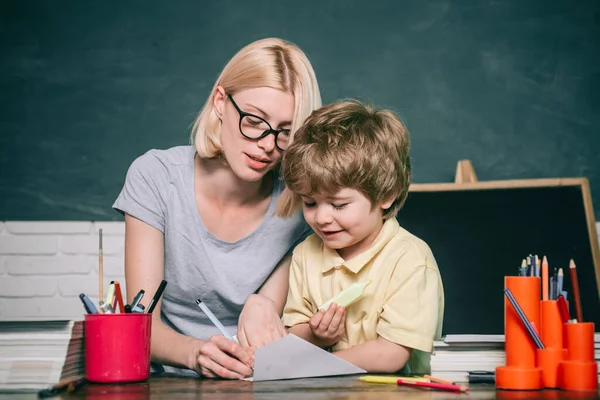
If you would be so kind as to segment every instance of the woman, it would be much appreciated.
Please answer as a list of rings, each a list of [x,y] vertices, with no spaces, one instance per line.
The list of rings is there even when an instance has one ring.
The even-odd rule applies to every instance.
[[[272,38],[257,41],[240,50],[223,69],[193,127],[191,145],[162,150],[152,150],[135,160],[128,171],[125,184],[113,207],[125,215],[126,232],[125,267],[128,301],[144,288],[148,300],[163,278],[169,283],[153,314],[151,352],[153,361],[165,371],[186,374],[195,372],[206,377],[240,378],[252,374],[253,350],[286,334],[280,319],[287,293],[289,264],[293,247],[308,234],[309,229],[299,213],[290,219],[281,219],[274,214],[275,205],[283,189],[277,170],[282,155],[293,137],[293,133],[321,102],[317,81],[311,65],[303,52],[294,45],[279,39]],[[196,304],[197,297],[201,299],[232,335],[237,332],[238,344],[221,335]]]

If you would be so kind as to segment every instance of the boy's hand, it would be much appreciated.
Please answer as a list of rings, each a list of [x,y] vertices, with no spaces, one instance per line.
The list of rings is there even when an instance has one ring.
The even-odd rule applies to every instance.
[[[346,312],[345,308],[334,303],[332,303],[326,311],[320,310],[310,319],[309,326],[313,334],[322,341],[322,347],[329,347],[336,343],[344,336],[345,332]]]

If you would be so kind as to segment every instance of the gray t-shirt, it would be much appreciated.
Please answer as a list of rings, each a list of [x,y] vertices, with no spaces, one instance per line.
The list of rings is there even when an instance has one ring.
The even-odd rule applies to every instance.
[[[211,234],[205,226],[199,214],[194,193],[194,163],[195,149],[191,146],[182,146],[164,150],[152,150],[136,159],[129,168],[124,186],[113,206],[116,211],[129,214],[161,231],[164,235],[164,275],[168,284],[162,296],[161,318],[164,323],[182,334],[205,340],[220,332],[196,305],[196,299],[200,298],[223,324],[232,336],[236,333],[238,317],[248,296],[257,292],[283,257],[291,253],[294,247],[310,233],[310,229],[299,212],[289,219],[278,218],[274,213],[275,205],[284,187],[283,182],[275,176],[271,202],[262,223],[249,235],[235,242],[224,241]],[[164,371],[182,374],[196,373],[171,367],[164,366]],[[157,288],[145,288],[148,301]]]

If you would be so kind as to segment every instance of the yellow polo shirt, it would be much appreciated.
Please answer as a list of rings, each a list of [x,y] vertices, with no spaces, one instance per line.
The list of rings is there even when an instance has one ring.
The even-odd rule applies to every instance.
[[[325,247],[318,235],[313,234],[295,248],[290,269],[290,287],[283,317],[284,324],[289,327],[306,322],[318,311],[318,307],[332,297],[355,282],[372,281],[360,299],[348,307],[346,314],[346,335],[333,347],[333,351],[349,348],[381,336],[390,341],[414,349],[403,371],[415,373],[430,373],[430,353],[433,348],[433,340],[441,336],[444,306],[443,286],[436,262],[427,244],[401,227],[395,218],[386,220],[381,231],[370,248],[348,261],[340,257],[336,251]]]

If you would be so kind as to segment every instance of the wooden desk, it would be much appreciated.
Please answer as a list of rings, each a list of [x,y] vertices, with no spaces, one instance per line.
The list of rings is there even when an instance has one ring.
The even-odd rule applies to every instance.
[[[373,384],[360,381],[353,377],[316,378],[266,382],[226,381],[206,380],[190,378],[152,377],[148,382],[132,384],[112,385],[87,384],[73,393],[53,398],[72,399],[93,399],[102,400],[117,399],[128,400],[163,399],[252,400],[320,400],[324,399],[347,400],[382,400],[407,398],[412,400],[457,398],[470,399],[517,399],[534,398],[557,399],[595,399],[600,397],[598,392],[584,392],[544,391],[536,392],[496,391],[492,384],[473,384],[468,394],[426,390],[385,384]],[[37,399],[36,393],[27,394],[0,394],[0,400]]]

